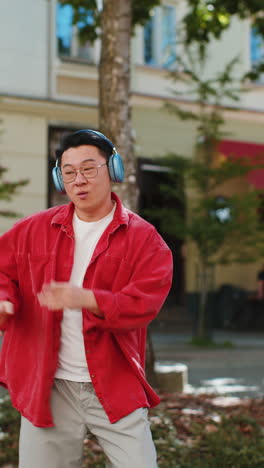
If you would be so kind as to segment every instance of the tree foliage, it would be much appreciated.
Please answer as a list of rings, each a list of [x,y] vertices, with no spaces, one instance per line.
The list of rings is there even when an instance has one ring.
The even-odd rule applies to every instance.
[[[28,180],[20,180],[16,182],[13,182],[7,181],[3,179],[4,175],[7,171],[7,168],[0,166],[0,200],[3,201],[7,202],[12,200],[13,195],[17,194],[17,190],[28,183]],[[7,217],[16,217],[20,215],[18,213],[8,209],[4,208],[0,208],[0,216]]]
[[[220,39],[222,34],[230,25],[233,17],[237,17],[243,20],[249,19],[256,34],[261,35],[264,39],[264,27],[263,0],[187,0],[189,9],[183,20],[184,41],[187,46],[193,43],[199,44],[200,51],[204,51],[211,38]],[[257,80],[262,72],[264,74],[264,62],[262,59],[258,64],[254,64],[252,68],[245,77],[251,80]]]
[[[252,169],[263,168],[263,160],[261,159],[253,164],[250,158],[223,157],[219,154],[218,145],[226,134],[224,130],[224,104],[238,101],[241,93],[241,84],[235,74],[236,59],[230,61],[223,70],[211,78],[207,78],[204,69],[206,61],[206,55],[190,49],[185,54],[186,59],[180,59],[179,70],[172,71],[170,75],[173,82],[176,96],[188,94],[194,104],[190,110],[171,103],[166,104],[166,108],[182,120],[191,120],[197,125],[195,156],[191,160],[175,155],[170,155],[159,162],[171,167],[170,183],[161,187],[163,198],[168,197],[168,203],[154,214],[159,220],[163,229],[177,238],[189,240],[196,245],[198,266],[197,286],[200,293],[200,306],[197,335],[201,338],[206,335],[205,325],[206,321],[206,305],[211,279],[211,267],[217,263],[248,262],[256,260],[258,256],[264,254],[264,233],[259,218],[259,212],[261,200],[258,191],[252,187],[247,190],[233,190],[234,182],[243,179]],[[176,207],[179,199],[189,207],[185,216],[176,210],[171,202],[174,198]],[[184,87],[184,91],[178,91],[180,81]]]
[[[184,19],[184,22],[186,30],[186,43],[198,42],[204,44],[209,42],[212,37],[219,39],[222,33],[230,24],[232,17],[236,16],[242,19],[250,18],[257,32],[264,36],[263,0],[188,0],[189,10]]]
[[[19,188],[28,184],[28,180],[25,179],[14,182],[8,181],[5,179],[5,175],[8,170],[0,164],[0,203],[1,201],[0,210],[0,217],[15,217],[19,216],[19,213],[13,211],[6,208],[5,202],[11,201],[13,196],[17,193]],[[0,133],[1,135],[1,130]]]
[[[197,245],[199,251],[201,262],[205,265],[216,262],[247,261],[254,259],[257,253],[256,246],[264,246],[264,237],[258,221],[258,205],[260,201],[258,192],[252,189],[246,193],[233,194],[229,199],[229,206],[230,216],[228,222],[220,222],[215,213],[224,210],[227,202],[216,197],[217,193],[221,194],[221,189],[224,183],[246,176],[254,168],[263,168],[262,158],[253,164],[250,158],[221,158],[218,154],[218,144],[228,134],[223,130],[225,122],[222,105],[239,100],[242,89],[241,84],[244,77],[239,80],[234,76],[237,59],[231,60],[224,69],[211,78],[207,78],[203,71],[206,63],[206,57],[189,50],[186,54],[186,59],[180,59],[180,70],[172,71],[170,76],[175,86],[175,96],[188,93],[197,106],[192,110],[186,110],[179,106],[170,103],[166,103],[167,110],[183,120],[193,120],[196,124],[196,144],[195,157],[189,160],[171,155],[164,162],[167,166],[169,161],[173,169],[171,176],[179,181],[180,174],[184,174],[185,182],[195,190],[195,201],[192,205],[190,217],[171,224],[170,230],[174,229],[180,230],[182,236],[189,236]],[[174,197],[185,196],[184,190],[174,183],[164,189],[174,193]],[[179,81],[185,85],[185,91],[177,91]],[[241,251],[241,243],[245,245]],[[180,232],[175,233],[178,237]]]

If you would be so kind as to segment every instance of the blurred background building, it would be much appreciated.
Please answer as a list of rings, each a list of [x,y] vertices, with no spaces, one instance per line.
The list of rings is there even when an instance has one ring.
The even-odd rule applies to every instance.
[[[51,169],[54,164],[54,151],[62,132],[84,128],[98,129],[98,68],[100,53],[100,42],[81,44],[78,38],[78,26],[72,26],[72,9],[55,0],[11,0],[0,3],[0,118],[3,131],[0,142],[1,164],[9,168],[9,179],[30,178],[30,182],[11,203],[10,207],[26,215],[66,201],[56,194],[51,179]],[[179,35],[181,20],[186,11],[184,0],[164,0],[162,6],[155,8],[151,19],[144,27],[137,26],[132,42],[132,74],[131,78],[133,119],[140,191],[139,212],[163,203],[156,195],[156,188],[161,180],[166,180],[166,170],[155,163],[155,159],[172,151],[191,158],[195,141],[195,124],[182,121],[164,110],[164,101],[176,102],[168,76],[168,69],[176,63],[181,50]],[[226,154],[231,151],[250,154],[264,152],[264,76],[244,86],[250,89],[234,107],[225,110],[226,128],[230,134],[230,139],[222,142],[221,153]],[[213,40],[209,49],[208,76],[216,72],[235,56],[239,56],[238,74],[243,74],[264,57],[264,44],[251,27],[250,22],[235,19],[220,41]],[[186,253],[181,239],[167,239],[175,257],[174,297],[177,304],[182,305],[186,293],[195,290],[195,260],[191,249]],[[250,291],[256,290],[256,273],[258,265],[250,264],[243,266],[232,265],[225,267],[217,267],[214,276],[215,288],[227,282]],[[192,109],[193,103],[187,94],[179,101],[185,108]],[[252,182],[264,189],[264,177],[259,173]],[[0,228],[3,233],[14,221],[2,218]]]

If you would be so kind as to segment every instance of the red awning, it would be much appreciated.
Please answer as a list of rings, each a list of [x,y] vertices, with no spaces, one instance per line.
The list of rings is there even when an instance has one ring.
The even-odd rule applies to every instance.
[[[241,141],[229,140],[222,140],[218,147],[220,153],[227,157],[233,156],[234,157],[246,157],[251,159],[253,164],[264,164],[264,144],[259,144]],[[250,172],[247,176],[248,181],[256,188],[260,190],[264,190],[264,169],[258,169]]]

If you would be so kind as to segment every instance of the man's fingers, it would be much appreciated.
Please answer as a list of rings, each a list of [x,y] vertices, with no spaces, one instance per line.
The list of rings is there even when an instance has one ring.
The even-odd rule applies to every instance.
[[[9,315],[13,315],[14,313],[14,307],[12,303],[8,301],[0,301],[0,324],[1,326],[6,324]],[[3,336],[3,334],[4,333],[0,332],[0,336]]]
[[[51,282],[48,286],[50,290],[54,291],[55,290],[60,290],[66,287],[69,287],[69,282],[61,282],[51,281]]]
[[[37,294],[38,299],[41,306],[45,306],[52,310],[56,310],[61,308],[60,300],[56,297],[54,290],[53,291],[49,286],[44,289],[44,287],[41,292]]]
[[[0,313],[2,313],[10,315],[14,314],[14,307],[12,303],[8,301],[1,301],[0,304]]]
[[[42,289],[39,294],[44,293],[44,294],[47,293],[52,292],[57,290],[61,290],[62,288],[70,286],[68,282],[57,282],[53,280],[49,283],[45,283],[42,288]]]
[[[49,296],[48,297],[48,293],[44,291],[43,291],[37,294],[37,296],[39,301],[41,305],[47,305],[47,301]]]
[[[5,309],[6,313],[11,315],[14,314],[14,307],[12,303],[8,301],[6,301],[6,307]]]

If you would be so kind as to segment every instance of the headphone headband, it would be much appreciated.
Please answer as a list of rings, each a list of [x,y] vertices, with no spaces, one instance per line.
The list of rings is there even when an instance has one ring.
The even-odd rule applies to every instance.
[[[115,146],[113,144],[105,135],[98,131],[91,129],[81,129],[83,130],[79,130],[73,133],[73,135],[82,134],[94,134],[99,137],[103,139],[108,142],[108,143],[112,148],[112,149],[116,151]]]

